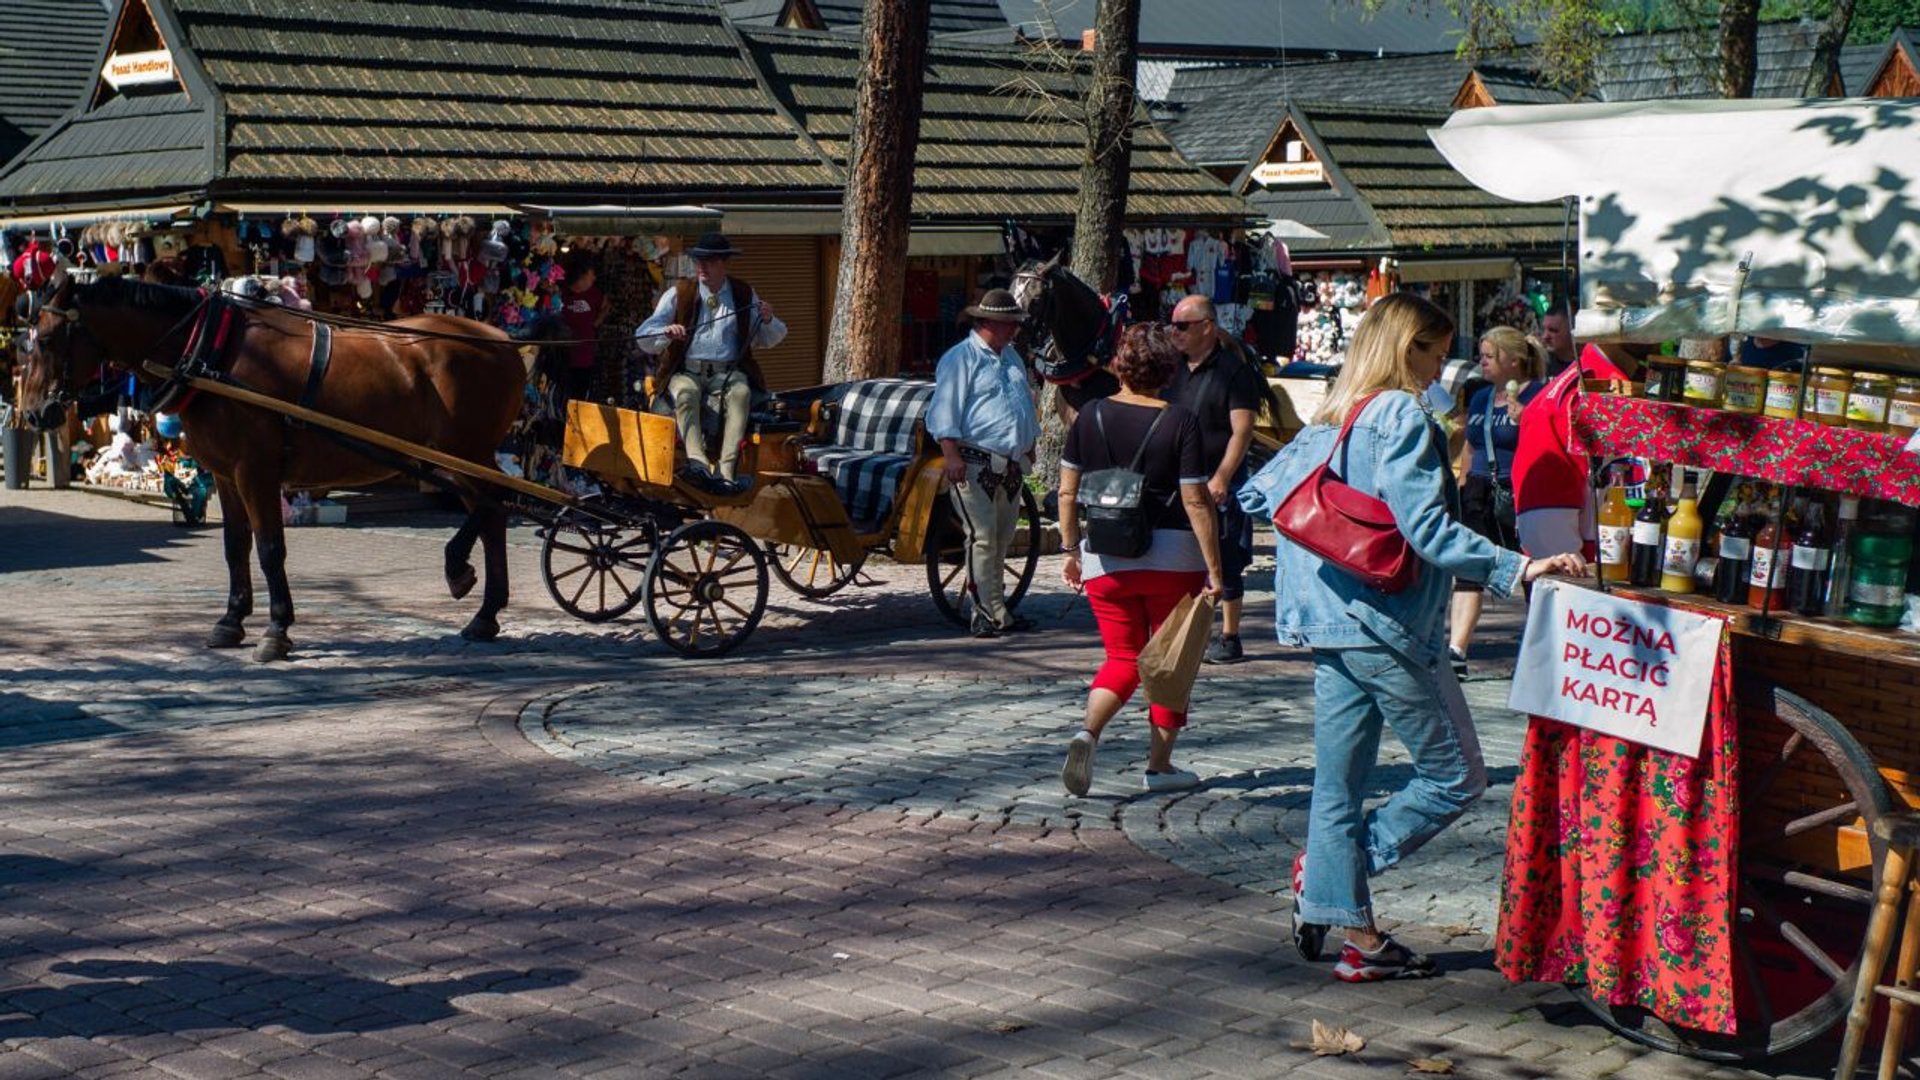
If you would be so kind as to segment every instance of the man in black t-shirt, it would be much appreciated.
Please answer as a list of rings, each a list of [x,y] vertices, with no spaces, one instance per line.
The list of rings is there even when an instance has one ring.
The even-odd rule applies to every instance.
[[[1205,464],[1209,470],[1208,491],[1220,511],[1222,627],[1219,637],[1211,644],[1205,658],[1208,663],[1233,663],[1244,659],[1239,630],[1244,591],[1243,574],[1252,557],[1252,524],[1234,496],[1247,477],[1245,461],[1257,415],[1270,394],[1260,373],[1233,348],[1219,330],[1212,302],[1204,296],[1190,295],[1177,304],[1170,324],[1186,358],[1165,390],[1166,400],[1183,405],[1197,417]]]

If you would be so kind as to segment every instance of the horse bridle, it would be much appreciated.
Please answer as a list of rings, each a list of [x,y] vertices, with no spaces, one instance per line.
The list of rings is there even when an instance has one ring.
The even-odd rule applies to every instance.
[[[1013,277],[1013,294],[1027,315],[1021,327],[1032,343],[1032,347],[1045,354],[1053,354],[1057,357],[1056,343],[1049,325],[1051,299],[1047,286],[1047,279],[1054,268],[1035,268],[1018,270]],[[1028,291],[1020,285],[1023,280],[1034,282],[1031,303],[1024,300],[1022,294]]]

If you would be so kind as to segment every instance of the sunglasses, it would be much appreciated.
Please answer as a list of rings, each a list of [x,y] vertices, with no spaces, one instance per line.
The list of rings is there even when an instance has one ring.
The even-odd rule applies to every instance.
[[[1199,320],[1171,321],[1167,324],[1171,329],[1184,332],[1196,326],[1203,325],[1210,320],[1201,319]]]

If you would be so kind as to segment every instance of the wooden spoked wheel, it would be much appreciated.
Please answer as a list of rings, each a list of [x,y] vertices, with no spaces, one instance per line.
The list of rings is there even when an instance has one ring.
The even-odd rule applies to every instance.
[[[824,599],[851,583],[864,564],[867,553],[863,550],[853,562],[841,562],[828,550],[785,544],[768,543],[765,548],[772,571],[787,587],[809,599]]]
[[[569,510],[543,529],[541,564],[543,579],[555,603],[568,613],[589,622],[605,622],[626,614],[639,602],[659,533],[651,518],[641,517],[616,525],[599,516],[578,510]]]
[[[1670,1027],[1640,1008],[1603,1006],[1578,989],[1574,995],[1626,1038],[1667,1051],[1716,1060],[1755,1059],[1782,1053],[1830,1031],[1847,1013],[1885,845],[1872,837],[1872,821],[1895,810],[1894,800],[1868,753],[1832,715],[1793,692],[1763,684],[1742,687],[1738,699],[1751,703],[1741,709],[1741,822],[1733,965],[1740,1035],[1729,1037]]]
[[[764,615],[769,589],[769,576],[765,557],[757,544],[742,530],[718,520],[700,520],[678,528],[659,545],[645,578],[645,602],[649,623],[660,640],[685,657],[716,657],[728,654],[751,634]]]
[[[935,501],[926,541],[925,558],[930,592],[937,608],[950,622],[963,627],[969,625],[973,608],[968,594],[967,551],[966,534],[948,499],[943,497]],[[1042,532],[1038,506],[1031,490],[1022,486],[1020,520],[1004,566],[1004,584],[1007,608],[1011,612],[1020,604],[1033,580],[1040,553]]]

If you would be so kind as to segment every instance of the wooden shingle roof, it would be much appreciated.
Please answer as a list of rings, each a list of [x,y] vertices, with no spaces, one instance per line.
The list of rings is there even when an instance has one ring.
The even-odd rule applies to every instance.
[[[1288,241],[1295,251],[1393,252],[1404,256],[1422,253],[1513,252],[1550,249],[1561,241],[1564,216],[1560,204],[1518,204],[1483,192],[1450,166],[1428,138],[1427,130],[1445,124],[1450,109],[1310,103],[1294,105],[1286,114],[1328,173],[1326,187],[1249,189],[1248,200],[1270,217],[1295,220],[1328,234],[1328,240]]]
[[[107,29],[107,11],[101,0],[7,0],[4,17],[0,17],[0,163],[5,163],[81,101],[92,85]]]
[[[219,103],[219,153],[195,173],[173,144],[194,141],[186,130],[199,122],[203,144],[215,136],[207,100],[184,103],[164,129],[126,131],[114,139],[83,136],[101,117],[85,114],[69,124],[104,179],[90,180],[77,157],[45,178],[38,151],[21,175],[0,173],[0,199],[22,202],[43,194],[191,186],[240,189],[254,195],[339,190],[396,193],[453,190],[525,197],[613,197],[681,201],[715,195],[831,201],[842,187],[840,176],[771,100],[720,9],[709,0],[409,0],[405,3],[351,0],[147,0],[160,20]]]
[[[915,218],[928,221],[1069,221],[1077,210],[1083,135],[1078,126],[1038,111],[1035,102],[1004,91],[1016,78],[1029,78],[1055,92],[1077,96],[1083,91],[1076,73],[1048,67],[1024,50],[986,46],[952,47],[936,42],[929,51],[913,203]],[[844,168],[851,133],[859,64],[859,39],[764,28],[742,28],[749,47],[783,106],[797,118],[825,152]],[[1243,221],[1251,215],[1246,204],[1180,155],[1157,129],[1146,123],[1136,131],[1128,209],[1128,220],[1195,223]]]
[[[1175,74],[1168,97],[1159,109],[1159,122],[1184,155],[1204,166],[1241,166],[1264,148],[1285,100],[1444,107],[1450,103],[1471,68],[1450,52],[1407,56],[1299,64],[1282,67],[1233,66],[1183,69]]]

